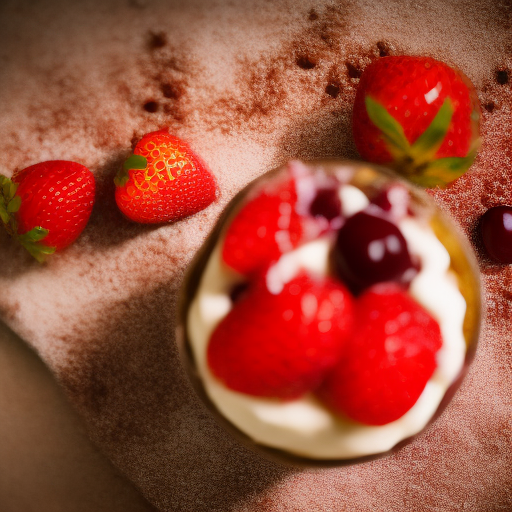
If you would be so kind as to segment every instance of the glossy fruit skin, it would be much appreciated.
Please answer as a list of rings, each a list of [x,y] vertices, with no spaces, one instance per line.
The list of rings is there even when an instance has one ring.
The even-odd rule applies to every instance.
[[[322,400],[335,411],[356,421],[370,425],[383,425],[401,418],[416,402],[436,368],[436,353],[443,343],[438,323],[396,284],[384,283],[367,290],[356,302],[355,330],[338,364],[327,378],[318,393]]]
[[[341,202],[336,188],[324,188],[318,190],[310,206],[310,215],[314,217],[322,217],[329,221],[341,216]]]
[[[271,264],[278,260],[281,255],[297,247],[302,238],[302,225],[301,220],[295,209],[297,198],[294,181],[287,179],[261,191],[244,205],[228,227],[225,237],[222,252],[222,259],[231,268],[244,275],[251,275],[266,268]]]
[[[90,170],[78,163],[68,161],[56,160],[36,164],[15,173],[12,178],[12,182],[17,184],[16,194],[21,198],[21,204],[15,215],[17,227],[17,235],[23,235],[37,227],[48,230],[48,234],[40,241],[46,246],[54,248],[58,251],[66,247],[76,240],[85,227],[91,214],[95,197],[95,182],[94,177]]]
[[[377,283],[387,281],[394,281],[406,284],[416,273],[415,268],[408,250],[406,241],[397,225],[382,216],[375,215],[362,211],[350,217],[339,231],[337,237],[333,251],[333,265],[336,275],[347,284],[353,292],[358,293],[364,289]]]
[[[491,208],[481,217],[480,224],[480,230],[484,246],[489,256],[498,263],[505,264],[512,264],[512,206],[504,205]]]
[[[217,327],[210,338],[207,354],[209,367],[214,375],[232,390],[260,397],[272,397],[284,400],[294,399],[318,387],[325,375],[339,360],[353,325],[353,305],[351,295],[343,285],[327,278],[313,279],[305,275],[300,275],[286,284],[280,294],[275,295],[270,293],[263,282],[256,283],[243,295]]]
[[[141,169],[127,169],[119,172],[115,180],[116,184],[115,198],[118,206],[124,215],[135,222],[156,224],[176,221],[205,209],[216,199],[216,181],[203,161],[195,154],[187,143],[165,130],[147,133],[137,144],[132,154],[146,158],[146,166]]]
[[[356,94],[353,113],[353,135],[356,146],[361,156],[367,161],[386,165],[394,168],[419,184],[425,186],[444,185],[462,174],[472,162],[478,146],[480,107],[474,87],[465,75],[443,63],[429,57],[403,56],[388,56],[376,60],[365,69],[361,77]],[[451,101],[453,113],[445,135],[440,144],[433,148],[433,154],[421,156],[418,162],[411,162],[398,150],[393,151],[382,135],[381,131],[370,118],[366,103],[368,96],[379,103],[401,126],[409,144],[413,145],[426,130],[447,99]],[[431,175],[422,176],[424,166],[437,159],[450,159],[454,158],[467,159],[467,162],[460,161],[462,167],[451,175],[445,170],[433,170]],[[444,160],[444,165],[453,165],[455,160]]]

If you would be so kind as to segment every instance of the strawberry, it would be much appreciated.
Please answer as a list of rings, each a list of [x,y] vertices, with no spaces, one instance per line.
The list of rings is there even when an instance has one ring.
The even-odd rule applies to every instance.
[[[297,200],[294,180],[290,179],[265,188],[245,204],[231,223],[226,233],[222,251],[223,262],[241,274],[249,275],[261,270],[279,259],[282,254],[296,248],[301,240],[302,232],[301,220],[295,208]]]
[[[206,166],[184,141],[164,130],[146,134],[137,144],[133,153],[126,161],[114,180],[116,185],[115,197],[118,206],[125,216],[137,223],[154,223],[173,222],[203,210],[216,199],[216,181]]]
[[[368,161],[389,166],[418,184],[427,187],[444,186],[462,175],[473,163],[479,144],[479,128],[480,108],[475,90],[467,77],[443,63],[427,57],[401,56],[382,57],[368,66],[361,76],[356,95],[353,114],[353,133],[356,146],[362,157]]]
[[[56,160],[36,164],[15,173],[11,179],[0,174],[0,216],[9,234],[15,238],[39,261],[43,261],[45,256],[68,246],[81,234],[89,219],[95,198],[95,180],[89,169],[75,162]]]
[[[353,314],[352,296],[343,285],[328,278],[315,279],[301,274],[285,285],[279,294],[270,294],[263,281],[252,284],[217,327],[211,336],[207,352],[209,366],[214,375],[232,390],[260,397],[273,397],[286,400],[297,398],[318,386],[326,373],[337,363],[352,328]]]
[[[339,363],[323,383],[319,393],[320,398],[335,411],[359,422],[371,425],[383,425],[398,419],[406,413],[416,402],[436,368],[436,353],[443,343],[438,323],[396,284],[386,283],[369,288],[356,303],[355,323],[356,327]]]

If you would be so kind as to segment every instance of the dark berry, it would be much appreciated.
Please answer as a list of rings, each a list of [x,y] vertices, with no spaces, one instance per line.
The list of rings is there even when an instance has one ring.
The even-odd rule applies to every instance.
[[[387,189],[381,192],[376,196],[373,198],[371,202],[386,212],[390,212],[392,208],[392,204],[389,195],[389,190]]]
[[[487,252],[491,258],[502,264],[512,264],[512,206],[498,206],[490,209],[482,216],[480,225],[483,243]]]
[[[245,282],[241,282],[241,283],[236,284],[232,289],[230,293],[230,297],[233,303],[235,303],[245,296],[249,288],[249,283]]]
[[[329,221],[341,215],[341,203],[337,189],[319,189],[310,207],[310,214],[313,216],[321,216],[325,218]]]
[[[410,202],[409,194],[406,188],[401,185],[392,185],[379,192],[371,201],[371,203],[377,206],[385,212],[392,214],[394,218],[401,218],[407,213]]]
[[[412,278],[416,271],[407,247],[406,241],[397,225],[381,217],[359,212],[347,220],[343,227],[339,230],[333,254],[334,267],[336,272],[356,294],[367,287],[380,282],[391,281],[406,283]]]

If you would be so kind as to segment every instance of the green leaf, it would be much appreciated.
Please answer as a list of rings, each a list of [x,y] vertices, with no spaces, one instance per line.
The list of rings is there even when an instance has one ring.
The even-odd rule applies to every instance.
[[[125,185],[129,179],[128,171],[132,169],[145,169],[147,165],[147,159],[140,155],[132,155],[123,163],[123,169],[119,170],[114,179],[115,185],[121,187]]]
[[[10,220],[10,216],[5,209],[6,208],[0,207],[0,217],[3,223],[7,225],[8,224]]]
[[[56,248],[45,245],[39,242],[48,234],[48,230],[40,227],[37,227],[24,234],[16,237],[20,243],[35,259],[41,263],[45,261],[47,255],[55,253]]]
[[[7,176],[0,175],[0,187],[2,187],[2,192],[5,197],[10,199],[13,196],[10,196],[11,188],[12,185],[14,185],[16,189],[18,185],[13,183],[10,178],[5,177]]]
[[[144,157],[140,155],[136,155],[132,154],[125,162],[124,161],[123,168],[127,171],[131,169],[145,169],[147,165],[147,159]]]
[[[410,176],[410,179],[421,186],[430,188],[435,186],[444,187],[464,174],[469,168],[473,162],[477,152],[473,152],[464,157],[453,157],[438,159],[428,163],[423,172],[415,176]]]
[[[45,259],[45,254],[41,252],[38,245],[33,243],[28,242],[26,243],[22,243],[23,246],[38,262],[43,263]]]
[[[7,211],[10,213],[14,213],[18,211],[21,205],[21,197],[17,195],[11,199],[7,205]]]
[[[389,151],[395,156],[401,156],[409,154],[410,150],[410,145],[405,136],[404,131],[400,123],[389,114],[385,107],[373,99],[369,95],[365,99],[366,110],[370,119],[373,123],[381,132],[383,137],[387,143]]]
[[[8,198],[10,199],[14,198],[15,195],[18,188],[18,184],[13,182],[10,183]]]
[[[28,242],[38,242],[45,238],[48,234],[50,230],[40,227],[42,226],[36,226],[26,233],[18,236],[19,240],[23,243]]]
[[[127,182],[129,180],[129,176],[128,172],[124,169],[120,169],[114,178],[114,184],[119,187],[123,187]]]
[[[411,151],[414,157],[417,162],[427,161],[432,159],[442,144],[447,132],[453,116],[454,110],[451,100],[446,98],[433,120],[427,128],[412,145]]]
[[[55,247],[52,247],[41,244],[38,244],[38,248],[40,252],[46,255],[49,255],[55,253],[56,249]]]

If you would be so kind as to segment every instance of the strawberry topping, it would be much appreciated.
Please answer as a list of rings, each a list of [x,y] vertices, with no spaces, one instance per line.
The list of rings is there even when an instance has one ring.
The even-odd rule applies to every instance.
[[[288,180],[278,184],[274,187],[265,189],[257,196],[244,205],[232,222],[227,231],[222,252],[222,258],[226,264],[241,274],[248,275],[266,268],[272,263],[278,260],[281,255],[297,247],[302,237],[302,228],[301,219],[295,209],[297,198],[294,180]]]
[[[344,349],[353,324],[353,308],[351,295],[342,284],[327,278],[313,279],[305,275],[300,275],[286,284],[280,294],[271,294],[262,282],[258,281],[234,304],[233,308],[217,327],[210,340],[207,353],[209,366],[214,375],[230,389],[255,396],[293,399],[315,389],[322,381],[325,375],[338,361]]]
[[[415,404],[436,368],[436,353],[442,345],[442,339],[438,323],[417,303],[395,284],[385,283],[370,288],[358,300],[356,306],[355,330],[343,353],[342,358],[323,384],[319,392],[320,398],[334,410],[354,420],[371,425],[382,425],[400,418]]]

